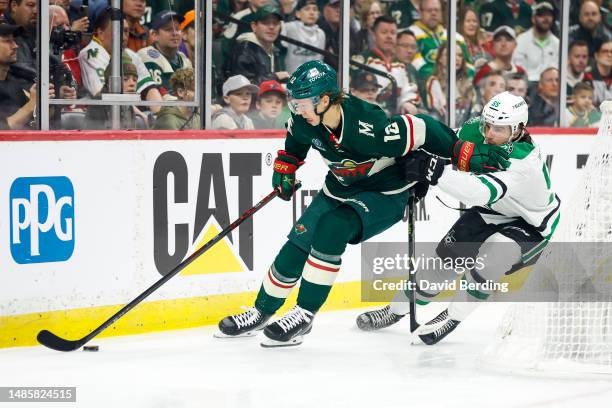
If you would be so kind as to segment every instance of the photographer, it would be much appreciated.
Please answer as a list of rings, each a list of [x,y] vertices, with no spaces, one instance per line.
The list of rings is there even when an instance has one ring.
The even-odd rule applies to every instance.
[[[81,38],[80,33],[70,30],[70,26],[68,16],[64,8],[57,5],[51,5],[49,8],[49,24],[51,29],[50,40],[51,55],[50,66],[50,81],[54,88],[59,90],[55,96],[64,99],[76,99],[76,86],[81,84],[80,69],[78,62],[78,57],[75,48],[79,45]]]
[[[31,125],[34,115],[37,99],[36,84],[31,85],[27,90],[22,88],[11,71],[11,67],[16,63],[18,46],[15,40],[14,34],[19,28],[18,26],[6,24],[4,21],[0,21],[0,129],[25,129],[32,128]]]

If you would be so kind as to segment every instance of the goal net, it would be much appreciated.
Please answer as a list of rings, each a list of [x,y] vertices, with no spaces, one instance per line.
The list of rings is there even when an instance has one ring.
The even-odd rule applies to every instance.
[[[600,127],[581,178],[569,203],[562,208],[561,220],[552,242],[534,267],[526,284],[537,288],[546,287],[554,292],[553,298],[543,298],[544,302],[514,303],[509,309],[502,321],[494,342],[485,351],[481,359],[486,365],[502,369],[565,374],[579,372],[612,373],[612,254],[610,250],[612,241],[612,100],[601,104],[602,117]]]

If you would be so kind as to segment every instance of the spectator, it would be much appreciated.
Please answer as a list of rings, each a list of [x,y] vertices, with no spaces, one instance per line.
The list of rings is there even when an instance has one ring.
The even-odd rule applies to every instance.
[[[173,91],[170,84],[170,79],[176,70],[183,68],[191,68],[192,64],[185,54],[179,51],[179,47],[181,36],[179,25],[183,22],[183,17],[175,12],[171,11],[162,11],[154,16],[151,25],[150,35],[153,41],[152,45],[139,50],[138,54],[149,71],[150,75],[159,87],[161,85],[161,92],[164,97]]]
[[[525,73],[525,71],[522,67],[518,66],[512,62],[514,52],[517,45],[515,33],[513,29],[507,26],[500,26],[495,31],[493,35],[493,49],[495,54],[495,58],[483,66],[477,73],[474,79],[475,85],[478,85],[482,77],[487,73],[491,71],[500,71],[504,74],[519,72]]]
[[[176,130],[193,129],[199,129],[200,121],[200,117],[195,107],[181,106],[177,107],[173,106],[165,106],[159,111],[154,129]],[[192,67],[179,69],[174,73],[170,79],[171,87],[174,91],[175,95],[179,101],[193,101],[195,96],[195,75]]]
[[[325,50],[325,34],[321,28],[316,25],[320,13],[316,0],[299,0],[295,10],[295,14],[298,20],[286,23],[282,26],[282,34],[288,37]],[[298,46],[288,43],[282,43],[287,49],[287,53],[285,57],[285,64],[287,72],[293,72],[298,66],[307,61],[312,60],[324,60],[322,55]]]
[[[434,74],[427,80],[426,87],[427,92],[426,105],[432,116],[436,117],[440,120],[445,121],[447,116],[448,69],[447,62],[447,43],[444,43],[439,49],[436,58],[436,66],[434,70]],[[476,101],[476,97],[472,81],[474,73],[468,66],[463,56],[463,52],[460,46],[456,44],[456,57],[455,61],[456,79],[456,95],[455,104],[456,108],[455,115],[457,123],[462,123],[470,118],[472,110]]]
[[[112,129],[112,122],[111,109],[109,106],[93,105],[88,108],[86,115],[86,129],[99,130]],[[121,128],[128,129],[144,129],[148,128],[148,119],[146,115],[135,106],[120,106],[120,120]],[[124,52],[122,55],[122,94],[136,94],[138,77],[137,68],[132,62],[128,54]],[[111,64],[109,63],[104,73],[105,81],[101,93],[111,92],[108,88],[109,81],[111,74]]]
[[[558,105],[557,101],[559,94],[559,73],[556,68],[551,67],[544,70],[541,75],[538,85],[537,92],[529,108],[529,114],[530,122],[536,126],[558,126],[557,118],[558,110]]]
[[[508,74],[505,76],[506,82],[506,91],[507,91],[516,96],[519,96],[526,100],[529,104],[528,92],[529,88],[528,80],[526,74],[517,72],[515,73]]]
[[[184,19],[179,27],[181,31],[182,40],[179,49],[184,54],[188,57],[191,62],[192,66],[195,66],[195,60],[194,62],[195,54],[196,39],[195,20],[195,10],[190,10],[184,15]]]
[[[569,48],[568,55],[567,86],[567,95],[568,97],[572,95],[574,86],[578,83],[583,81],[585,74],[589,68],[589,53],[588,44],[582,40],[576,40],[571,43]]]
[[[279,82],[272,80],[261,82],[258,91],[256,105],[256,111],[249,115],[253,123],[255,129],[280,129],[284,128],[284,123],[280,121],[283,111],[287,104],[287,93]]]
[[[14,37],[14,33],[20,28],[15,25],[10,25],[3,21],[0,24],[0,129],[4,130],[9,129],[18,129],[31,128],[30,123],[33,119],[33,115],[37,104],[37,91],[36,84],[32,84],[27,91],[20,86],[21,81],[16,81],[10,68],[17,62],[17,54],[18,46]]]
[[[521,66],[526,70],[529,81],[538,81],[540,75],[543,70],[549,67],[557,67],[559,59],[559,50],[560,44],[559,40],[551,31],[554,21],[554,7],[549,1],[543,1],[534,5],[533,9],[532,24],[532,28],[519,35],[517,39],[517,46],[513,57],[513,61],[517,66]]]
[[[504,75],[501,71],[488,71],[482,78],[478,85],[477,103],[472,110],[472,117],[480,115],[484,106],[496,95],[506,90],[506,81]]]
[[[362,70],[357,72],[351,77],[350,88],[350,94],[374,104],[378,104],[376,98],[381,87],[378,83],[375,76],[371,73]]]
[[[361,29],[351,41],[354,43],[353,51],[357,53],[363,52],[374,47],[374,36],[373,29],[374,23],[379,16],[383,15],[381,3],[377,0],[366,0],[363,4],[359,17],[360,21]]]
[[[24,70],[24,76],[37,75],[35,67],[37,66],[36,49],[37,33],[36,35],[37,19],[37,0],[10,0],[10,15],[6,17],[6,22],[11,25],[16,25],[20,27],[13,35],[18,47],[17,52],[17,61],[13,66],[13,70]],[[27,81],[20,83],[25,90],[29,88]]]
[[[273,45],[280,33],[281,23],[279,9],[271,5],[266,5],[251,14],[247,20],[251,25],[252,32],[242,34],[237,40],[237,45],[234,50],[226,71],[226,76],[243,75],[255,84],[271,79],[282,82],[289,78],[289,73],[285,71],[278,49]]]
[[[488,49],[487,48],[487,35],[485,31],[481,29],[477,13],[471,7],[466,7],[461,11],[460,18],[460,23],[458,27],[458,30],[464,37],[470,58],[473,63],[475,69],[477,70],[492,58]]]
[[[604,101],[612,99],[612,40],[601,42],[596,50],[590,72],[585,75],[585,81],[590,82],[594,90],[593,104],[597,107]]]
[[[396,52],[396,57],[400,62],[404,64],[408,78],[408,82],[417,84],[418,88],[421,89],[421,83],[420,78],[416,69],[412,63],[417,52],[417,41],[413,32],[408,29],[399,32],[397,36],[397,40],[395,52]]]
[[[63,51],[61,56],[57,56],[53,55],[52,58],[61,57],[62,62],[68,67],[75,82],[75,86],[79,87],[82,85],[81,72],[78,57],[78,50],[74,48],[68,48]],[[65,30],[69,30],[71,27],[66,9],[58,5],[49,5],[49,25],[51,30],[58,27]]]
[[[100,13],[95,20],[93,24],[93,30],[94,36],[87,46],[80,51],[78,58],[81,72],[82,84],[86,92],[92,97],[96,97],[100,94],[105,83],[105,73],[111,57],[112,37],[111,10],[107,9]],[[161,100],[157,86],[150,76],[148,71],[138,56],[131,49],[127,48],[123,51],[131,58],[133,64],[137,67],[138,76],[138,91],[141,95],[142,99],[151,100]],[[125,25],[122,41],[127,41],[128,29]],[[151,110],[155,111],[160,108],[152,107]]]
[[[295,14],[294,12],[296,8],[296,2],[293,0],[276,0],[277,5],[279,8],[282,15],[282,21],[286,22],[290,22],[295,20]]]
[[[371,67],[380,71],[386,72],[394,77],[398,88],[396,93],[393,92],[392,82],[387,77],[379,76],[377,80],[382,89],[381,89],[377,98],[380,105],[390,114],[401,113],[408,113],[415,114],[417,111],[417,106],[420,102],[417,84],[408,82],[407,72],[403,63],[399,62],[395,55],[395,51],[397,38],[397,30],[395,21],[392,17],[384,15],[377,18],[374,24],[374,29],[375,47],[366,52],[352,58],[357,62],[364,63]]]
[[[421,19],[411,26],[410,29],[416,36],[419,51],[415,57],[413,64],[419,73],[421,80],[425,81],[432,73],[434,68],[437,50],[442,42],[446,42],[447,38],[446,30],[442,23],[442,9],[440,0],[421,0],[420,5]],[[468,55],[467,49],[462,35],[457,34],[457,41],[463,49],[463,54]]]
[[[340,15],[340,0],[328,0],[323,7],[323,12],[317,24],[324,32],[326,37],[326,44],[325,49],[332,54],[339,55],[339,39]],[[338,68],[338,63],[337,59],[331,58],[326,56],[323,61],[336,69]]]
[[[127,47],[136,52],[147,46],[147,30],[142,26],[140,22],[146,11],[146,0],[123,0],[123,12],[127,25],[129,31],[129,35],[127,43]]]
[[[480,22],[483,29],[490,33],[495,32],[499,27],[508,26],[512,28],[515,32],[520,34],[531,27],[532,10],[527,1],[523,0],[495,0],[484,4],[480,9]]]
[[[588,127],[596,127],[601,119],[601,113],[594,108],[593,103],[593,88],[588,83],[582,82],[575,84],[572,104],[566,108],[566,112],[567,122],[570,127],[577,127],[581,128]]]
[[[404,0],[402,1],[396,1],[391,3],[387,13],[395,19],[399,30],[401,31],[408,28],[418,20],[421,18],[419,10],[420,6],[420,0]]]
[[[612,37],[610,30],[603,24],[600,10],[596,2],[588,0],[581,4],[579,15],[579,24],[570,28],[569,35],[570,42],[581,40],[586,42],[589,46],[589,57],[593,57],[596,49],[601,42],[610,40]]]
[[[235,13],[231,15],[234,19],[241,20],[245,22],[249,21],[245,20],[250,14],[255,12],[262,7],[270,2],[270,0],[248,0],[248,6],[240,11]],[[232,42],[237,39],[238,36],[245,32],[249,31],[248,25],[238,25],[232,22],[228,24],[223,32],[223,35],[227,41],[228,39],[227,45],[231,46]],[[282,17],[279,9],[279,15]]]
[[[212,121],[212,125],[213,129],[234,129],[249,130],[254,129],[253,121],[246,115],[250,108],[253,94],[258,92],[258,87],[251,84],[247,78],[242,75],[236,75],[227,79],[223,85],[223,99],[226,106],[213,114]]]

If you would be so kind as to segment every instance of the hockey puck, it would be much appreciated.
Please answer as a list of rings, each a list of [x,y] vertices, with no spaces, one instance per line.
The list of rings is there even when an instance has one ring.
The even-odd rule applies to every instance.
[[[99,351],[99,346],[95,345],[90,345],[92,346],[85,346],[83,347],[83,351],[95,352]]]

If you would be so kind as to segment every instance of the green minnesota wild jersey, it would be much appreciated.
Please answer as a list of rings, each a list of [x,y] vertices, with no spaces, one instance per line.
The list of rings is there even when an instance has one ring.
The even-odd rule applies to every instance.
[[[285,150],[301,159],[305,158],[311,147],[319,151],[329,169],[323,190],[328,197],[344,199],[349,198],[358,192],[371,191],[380,192],[384,194],[396,194],[407,190],[413,183],[406,182],[402,168],[395,159],[406,155],[411,151],[421,148],[443,157],[450,157],[454,144],[457,139],[453,131],[441,123],[425,115],[398,115],[388,118],[380,107],[349,95],[341,103],[341,124],[338,130],[333,130],[322,124],[315,126],[308,124],[301,116],[293,114],[286,124],[288,133],[285,142]]]
[[[434,30],[430,30],[427,26],[420,21],[416,21],[409,29],[415,34],[418,51],[412,63],[417,70],[423,82],[432,75],[434,69],[438,49],[443,43],[447,42],[447,31],[440,23]],[[456,37],[456,42],[461,48],[467,64],[472,64],[469,52],[463,36],[457,32]]]
[[[173,91],[170,85],[170,79],[176,70],[183,68],[190,68],[193,66],[186,55],[179,50],[174,61],[168,60],[153,44],[152,46],[146,47],[138,51],[138,54],[149,71],[151,77],[156,84],[165,88],[169,92]]]
[[[404,29],[409,27],[416,21],[420,20],[420,14],[417,8],[413,4],[411,0],[402,0],[391,3],[387,14],[394,18],[397,24],[398,30]]]
[[[531,26],[532,11],[531,7],[524,0],[517,0],[516,5],[511,5],[507,0],[495,0],[483,5],[480,9],[480,17],[481,27],[488,32],[492,32],[499,27],[505,25],[514,29],[517,35],[528,30]]]
[[[546,239],[550,239],[560,219],[560,200],[553,190],[546,163],[538,146],[528,142],[515,142],[504,145],[510,156],[510,166],[507,170],[483,174],[475,174],[456,171],[447,166],[438,183],[439,188],[469,206],[476,207],[485,222],[497,224],[515,221],[519,217],[537,229]],[[459,138],[481,144],[485,138],[480,131],[480,118],[474,118],[464,124],[458,133]]]

